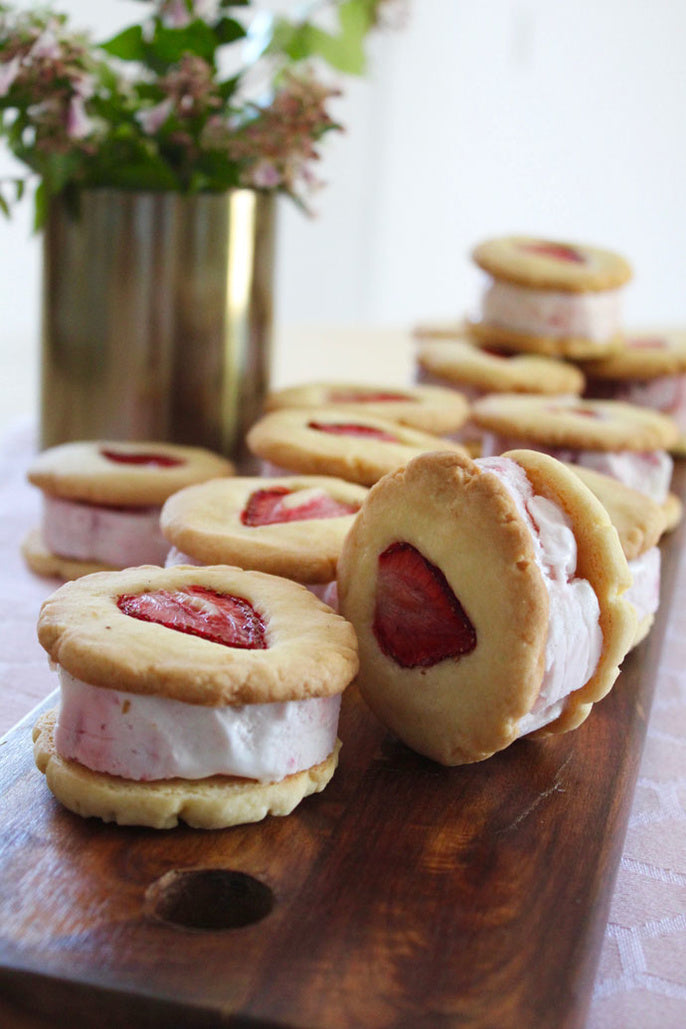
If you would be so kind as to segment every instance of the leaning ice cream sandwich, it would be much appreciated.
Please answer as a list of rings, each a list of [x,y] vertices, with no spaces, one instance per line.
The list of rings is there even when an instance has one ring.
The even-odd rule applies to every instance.
[[[358,668],[353,628],[304,588],[285,579],[225,566],[161,568],[151,566],[87,575],[62,586],[42,605],[37,634],[60,676],[61,698],[58,714],[43,715],[34,730],[34,758],[56,798],[77,814],[128,824],[170,829],[181,819],[193,827],[216,828],[260,820],[268,814],[288,814],[305,796],[323,789],[337,767],[337,726],[341,695]]]
[[[387,419],[341,409],[324,407],[283,409],[268,413],[252,426],[247,436],[248,449],[263,462],[263,473],[270,476],[289,474],[324,475],[339,477],[347,481],[370,486],[387,473],[421,453],[433,450],[463,451],[462,447],[441,437],[404,426]]]
[[[470,329],[480,340],[514,349],[574,358],[591,358],[603,356],[621,346],[621,289],[633,275],[630,266],[620,255],[597,247],[522,236],[510,236],[486,241],[476,247],[471,257],[489,276],[478,317],[470,322]]]
[[[229,564],[282,576],[304,584],[335,608],[335,583],[337,562],[344,539],[367,493],[366,487],[333,477],[317,476],[290,476],[281,478],[251,477],[223,478],[188,487],[174,494],[163,506],[160,521],[161,529],[171,548],[166,561],[167,566],[179,564]]]
[[[583,367],[587,381],[585,395],[593,399],[615,399],[652,408],[670,416],[676,421],[680,431],[680,437],[671,448],[673,453],[686,456],[686,330],[646,329],[626,332],[620,351],[606,358],[584,363]]]
[[[464,396],[454,389],[441,385],[416,385],[400,389],[365,384],[313,382],[285,388],[271,393],[266,398],[264,406],[266,411],[297,407],[332,407],[361,414],[381,417],[403,425],[439,436],[455,434],[467,420],[469,406]]]
[[[28,478],[44,494],[41,528],[32,530],[23,542],[22,552],[29,567],[39,574],[71,579],[94,571],[117,569],[145,563],[163,564],[169,548],[159,528],[159,517],[162,504],[173,493],[190,484],[233,473],[233,465],[226,459],[202,448],[175,445],[170,443],[83,441],[56,446],[40,453],[29,467]]]
[[[595,495],[605,507],[616,530],[632,577],[632,583],[625,596],[633,605],[636,610],[638,623],[633,645],[637,645],[646,637],[653,623],[660,601],[661,555],[658,543],[666,527],[665,510],[644,494],[623,484],[611,477],[582,465],[567,465]]]
[[[669,491],[674,463],[667,451],[679,436],[678,426],[671,418],[649,409],[617,401],[596,401],[563,396],[554,398],[502,394],[484,397],[472,405],[472,420],[483,430],[482,449],[484,456],[494,455],[513,448],[529,448],[549,453],[561,460],[593,468],[613,477],[650,497],[664,508],[667,528],[674,528],[681,516],[682,506],[678,497]]]
[[[542,453],[521,451],[511,455],[474,461],[461,455],[435,453],[419,457],[373,486],[348,536],[339,561],[339,609],[356,627],[360,657],[359,688],[380,720],[412,749],[449,766],[483,760],[526,734],[548,735],[573,729],[586,719],[594,702],[609,692],[635,633],[636,614],[623,595],[631,581],[617,533],[601,503],[564,464]]]

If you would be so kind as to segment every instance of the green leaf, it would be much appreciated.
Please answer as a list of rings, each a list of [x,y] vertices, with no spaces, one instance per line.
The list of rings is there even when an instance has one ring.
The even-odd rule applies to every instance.
[[[219,45],[224,45],[229,44],[239,39],[245,38],[246,34],[245,28],[237,21],[231,18],[223,17],[215,24],[214,30],[217,41]]]
[[[325,60],[330,66],[343,73],[353,75],[363,74],[365,64],[365,56],[359,40],[352,34],[333,35],[311,24],[307,24],[302,26],[288,50],[288,55],[295,61],[314,56]]]
[[[42,180],[37,187],[34,198],[34,231],[38,231],[44,227],[47,218],[49,197],[44,183]]]
[[[212,29],[204,20],[196,19],[183,28],[169,28],[158,24],[155,34],[148,44],[148,52],[167,64],[175,64],[186,54],[192,54],[201,57],[209,62],[213,61],[218,42]]]
[[[143,36],[143,31],[141,25],[133,25],[99,45],[104,51],[124,61],[145,61],[146,45]]]
[[[181,188],[178,179],[164,161],[160,159],[154,160],[148,157],[138,163],[129,163],[108,167],[106,175],[102,175],[102,182],[94,181],[90,185],[106,185],[118,188],[158,191],[177,191]]]

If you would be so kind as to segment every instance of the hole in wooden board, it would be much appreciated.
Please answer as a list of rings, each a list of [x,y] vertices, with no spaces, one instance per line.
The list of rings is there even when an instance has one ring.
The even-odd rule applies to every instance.
[[[152,883],[145,893],[146,912],[163,921],[179,927],[203,931],[212,931],[238,928],[258,922],[272,911],[275,899],[272,890],[262,882],[243,872],[219,868],[171,870]]]

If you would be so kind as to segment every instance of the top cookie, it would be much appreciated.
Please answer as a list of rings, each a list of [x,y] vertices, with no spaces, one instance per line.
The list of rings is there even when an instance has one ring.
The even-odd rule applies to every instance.
[[[121,506],[147,506],[160,505],[174,492],[193,483],[220,476],[233,475],[234,467],[228,459],[202,448],[155,442],[78,441],[59,445],[41,452],[30,465],[27,475],[30,482],[49,495],[86,503]]]
[[[333,407],[361,414],[382,417],[419,430],[440,435],[456,432],[467,420],[469,409],[467,399],[454,390],[439,386],[419,385],[401,389],[363,384],[327,382],[312,382],[286,388],[270,393],[265,400],[265,411],[296,407]]]
[[[277,478],[239,476],[214,480],[188,487],[169,498],[161,510],[160,525],[165,538],[182,553],[202,564],[232,564],[294,579],[302,583],[327,583],[335,578],[337,562],[343,541],[367,493],[365,487],[336,478],[321,476],[292,476]]]
[[[497,354],[465,341],[427,342],[420,346],[417,355],[418,365],[426,372],[444,379],[458,386],[469,386],[484,392],[512,392],[554,394],[580,394],[583,390],[585,382],[583,373],[574,365],[545,356],[532,354]]]
[[[472,410],[473,421],[482,429],[494,432],[511,440],[519,440],[522,446],[537,444],[558,448],[568,448],[604,451],[651,451],[669,448],[678,439],[679,431],[674,419],[647,408],[612,400],[600,401],[561,396],[555,397],[509,394],[492,394],[475,401]]]
[[[476,246],[472,253],[473,260],[494,278],[533,288],[569,292],[593,292],[616,288],[628,282],[632,275],[632,269],[625,259],[616,253],[589,245],[555,241],[527,236],[511,236],[488,240]]]
[[[329,475],[368,486],[420,453],[437,450],[449,450],[465,453],[463,448],[442,438],[385,419],[334,408],[292,408],[270,412],[252,426],[246,438],[248,447],[252,453],[278,467],[298,474]]]
[[[621,349],[609,356],[591,361],[582,362],[581,366],[588,377],[592,379],[625,380],[639,380],[657,378],[662,376],[686,373],[686,331],[673,329],[648,329],[627,331],[623,339]]]
[[[357,647],[352,627],[301,585],[283,578],[226,566],[163,568],[143,566],[122,571],[95,573],[65,584],[43,603],[38,622],[38,639],[52,660],[76,678],[91,685],[143,694],[152,694],[193,704],[212,705],[278,702],[341,693],[357,670]],[[242,632],[248,639],[235,642],[234,637]]]

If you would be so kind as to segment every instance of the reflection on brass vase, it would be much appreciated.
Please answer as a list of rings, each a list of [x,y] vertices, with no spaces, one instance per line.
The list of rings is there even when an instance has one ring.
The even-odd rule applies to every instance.
[[[144,193],[102,189],[82,192],[79,213],[73,214],[60,199],[52,202],[44,232],[40,445],[44,447],[75,439],[163,440],[208,447],[244,462],[243,440],[246,430],[259,415],[269,383],[271,357],[272,293],[275,241],[275,197],[246,189],[187,197],[174,193]]]

